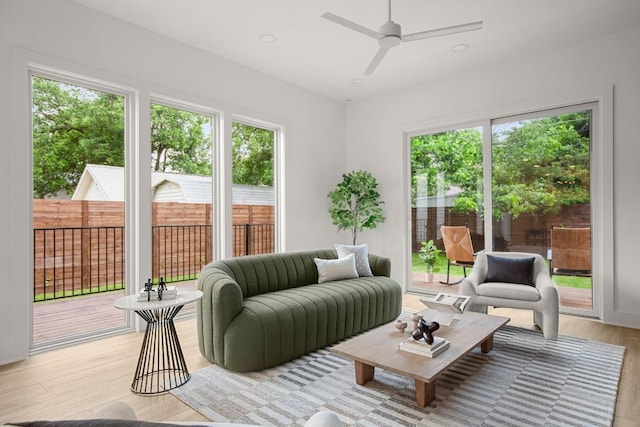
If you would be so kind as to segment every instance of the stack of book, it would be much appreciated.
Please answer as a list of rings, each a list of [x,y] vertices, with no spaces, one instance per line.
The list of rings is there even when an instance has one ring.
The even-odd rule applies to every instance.
[[[143,289],[138,293],[137,302],[150,301],[159,301],[159,293],[157,287],[153,287],[149,293]],[[175,286],[167,286],[165,290],[162,291],[162,300],[166,300],[175,299],[177,296],[177,290]]]
[[[450,345],[449,341],[441,337],[434,336],[434,340],[432,344],[429,344],[421,340],[417,341],[411,337],[408,338],[399,344],[399,350],[405,351],[424,356],[432,358],[446,350]]]

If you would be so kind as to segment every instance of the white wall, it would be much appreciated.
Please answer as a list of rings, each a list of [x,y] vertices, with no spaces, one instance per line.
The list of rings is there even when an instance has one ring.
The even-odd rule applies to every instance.
[[[615,87],[613,99],[613,140],[605,139],[604,144],[613,144],[613,195],[605,193],[605,199],[613,202],[611,235],[602,235],[602,243],[607,249],[605,257],[612,256],[613,271],[603,271],[603,322],[640,327],[640,299],[636,263],[638,251],[640,199],[636,190],[640,182],[640,170],[637,166],[640,152],[638,121],[640,117],[640,27],[585,43],[530,57],[519,62],[495,64],[492,68],[470,70],[442,81],[390,95],[352,103],[347,106],[347,170],[362,168],[370,169],[381,183],[381,191],[389,219],[373,233],[363,238],[371,243],[372,250],[384,253],[392,258],[393,276],[407,285],[409,279],[403,257],[408,244],[407,223],[409,216],[408,205],[405,195],[403,131],[423,129],[475,119],[482,119],[522,109],[538,108],[603,95],[606,102],[611,100],[611,86]],[[610,105],[605,105],[605,115],[611,112]]]
[[[326,195],[339,179],[345,168],[344,142],[345,112],[343,104],[296,87],[268,76],[90,10],[69,1],[3,0],[0,4],[0,142],[3,161],[0,176],[5,185],[0,186],[0,269],[2,276],[0,283],[0,363],[24,358],[28,345],[30,270],[29,230],[30,226],[30,155],[28,125],[29,110],[24,91],[28,80],[26,65],[28,61],[61,68],[137,89],[142,107],[151,94],[158,94],[197,103],[221,111],[227,120],[235,114],[284,126],[285,134],[285,249],[289,251],[333,246],[335,233],[327,212]],[[148,134],[142,131],[141,147],[148,146]],[[143,215],[147,201],[142,190]],[[140,185],[149,185],[149,178],[143,178]],[[140,125],[144,130],[145,122],[141,119]]]

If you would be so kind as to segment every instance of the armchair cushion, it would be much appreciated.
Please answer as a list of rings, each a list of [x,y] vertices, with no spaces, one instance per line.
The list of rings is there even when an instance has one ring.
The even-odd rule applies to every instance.
[[[530,301],[536,301],[540,300],[540,294],[536,287],[532,286],[516,286],[512,283],[498,282],[486,282],[477,287],[477,295],[497,298]]]
[[[484,282],[500,282],[520,284],[535,286],[534,280],[534,257],[525,257],[521,258],[507,257],[503,257],[492,255],[487,255],[487,273]]]

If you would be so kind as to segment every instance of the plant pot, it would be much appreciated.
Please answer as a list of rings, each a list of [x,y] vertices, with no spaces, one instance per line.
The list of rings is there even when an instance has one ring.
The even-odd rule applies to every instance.
[[[426,273],[425,274],[425,281],[428,283],[432,283],[434,280],[434,276],[436,275],[432,272],[428,272]]]

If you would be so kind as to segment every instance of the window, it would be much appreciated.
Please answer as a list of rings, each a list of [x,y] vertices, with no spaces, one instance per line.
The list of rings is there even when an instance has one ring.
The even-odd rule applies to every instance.
[[[60,341],[94,334],[127,325],[124,312],[112,309],[113,300],[122,295],[126,286],[125,271],[125,203],[124,199],[125,133],[125,96],[85,82],[65,81],[59,76],[42,76],[33,74],[31,80],[32,101],[33,259],[33,320],[32,347],[43,347]],[[79,296],[83,296],[81,305],[72,303]],[[82,311],[87,317],[79,316]]]
[[[212,261],[213,242],[213,128],[214,118],[211,113],[201,112],[184,105],[179,106],[151,103],[151,166],[152,208],[152,280],[155,284],[162,280],[180,288],[195,289],[195,283],[199,273],[206,264]],[[195,305],[187,305],[181,314],[195,312]]]
[[[427,265],[420,257],[421,242],[433,241],[439,249],[444,250],[440,226],[468,226],[474,246],[478,250],[484,248],[482,143],[482,127],[470,127],[414,136],[410,140],[411,158],[412,266],[413,276],[412,285],[413,289],[430,289],[439,287],[447,282],[447,276],[457,277],[463,274],[463,267],[449,266],[445,254],[440,255],[434,269],[435,275],[426,275]]]
[[[32,344],[30,351],[41,351],[132,329],[134,316],[113,308],[114,300],[125,294],[138,292],[148,278],[180,286],[194,287],[196,278],[203,266],[218,256],[232,256],[231,242],[237,242],[232,255],[267,253],[279,249],[277,200],[282,198],[275,190],[282,178],[277,168],[283,136],[283,128],[252,120],[235,118],[228,130],[219,126],[217,112],[212,108],[149,94],[146,90],[126,87],[34,65],[30,70],[32,122],[33,238],[31,243],[33,256]],[[217,140],[233,141],[228,152]],[[148,123],[148,129],[140,129],[140,123]],[[233,177],[233,185],[226,177]]]
[[[595,103],[493,119],[480,126],[431,132],[419,132],[409,135],[411,178],[411,213],[412,291],[435,292],[445,288],[456,293],[458,288],[443,285],[461,280],[470,269],[457,266],[450,266],[445,253],[440,255],[435,277],[426,277],[426,265],[419,255],[420,243],[431,240],[441,249],[445,250],[439,230],[441,225],[465,225],[469,227],[474,252],[490,247],[494,251],[517,251],[538,253],[547,259],[560,293],[560,303],[563,311],[591,315],[595,314],[592,263],[594,247],[591,238],[594,225],[591,202],[594,197],[592,153],[596,144],[593,118],[599,106]],[[570,243],[560,241],[562,232],[571,233]],[[568,253],[562,247],[581,247],[580,251]],[[491,155],[483,159],[482,152]]]
[[[274,154],[277,131],[248,122],[235,121],[232,127],[232,169],[233,185],[232,189],[233,209],[233,256],[239,256],[273,252],[275,248],[275,217],[275,184]]]
[[[555,283],[559,286],[561,306],[574,309],[593,311],[592,279],[591,216],[591,176],[592,108],[585,105],[559,111],[548,111],[520,116],[492,120],[492,237],[494,248],[501,250],[530,252],[537,253],[548,259]]]

